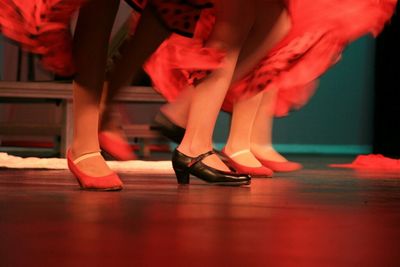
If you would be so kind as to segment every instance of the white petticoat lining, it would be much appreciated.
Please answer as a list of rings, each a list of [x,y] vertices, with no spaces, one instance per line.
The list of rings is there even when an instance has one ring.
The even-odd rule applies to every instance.
[[[0,153],[0,168],[21,169],[48,169],[59,170],[68,169],[67,162],[65,158],[42,158],[32,157],[24,158],[10,155],[6,153]],[[161,174],[169,174],[173,172],[171,161],[152,161],[133,160],[129,161],[107,161],[107,163],[110,167],[112,169],[119,172],[140,173]]]

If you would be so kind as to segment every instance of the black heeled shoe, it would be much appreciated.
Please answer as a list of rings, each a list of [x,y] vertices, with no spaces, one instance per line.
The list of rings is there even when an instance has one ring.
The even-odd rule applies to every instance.
[[[179,126],[174,123],[166,116],[161,112],[158,112],[155,117],[151,126],[150,125],[150,129],[158,131],[163,135],[172,141],[178,144],[181,143],[182,140],[185,133],[185,128],[183,128]]]
[[[174,123],[165,115],[161,112],[159,111],[156,115],[150,127],[150,129],[158,131],[163,135],[172,141],[178,144],[180,144],[184,136],[186,129],[179,126]],[[225,155],[220,151],[215,149],[214,150],[214,151],[217,155],[225,164],[229,164],[229,162]]]
[[[222,185],[232,185],[230,186],[249,185],[251,182],[251,177],[246,174],[241,174],[234,172],[228,172],[215,169],[204,164],[202,162],[203,159],[216,153],[214,151],[210,151],[193,158],[185,155],[176,149],[175,149],[173,153],[172,162],[175,173],[177,178],[178,184],[189,184],[190,180],[190,175],[193,175],[206,182],[211,184]]]

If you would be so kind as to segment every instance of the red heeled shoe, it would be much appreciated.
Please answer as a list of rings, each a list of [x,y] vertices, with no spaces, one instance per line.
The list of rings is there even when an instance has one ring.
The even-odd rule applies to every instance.
[[[260,162],[262,165],[268,168],[269,168],[275,172],[291,172],[296,171],[302,169],[302,164],[295,162],[288,161],[284,162],[280,162],[267,160],[256,157]]]
[[[235,161],[234,158],[240,155],[247,153],[251,153],[251,151],[247,149],[236,152],[230,155],[229,155],[225,152],[224,148],[221,152],[225,157],[227,161],[227,164],[237,171],[239,173],[243,173],[251,175],[251,177],[272,177],[274,172],[270,169],[262,165],[263,166],[257,167],[251,167],[243,165]]]
[[[101,149],[110,155],[115,159],[120,161],[124,161],[133,160],[137,159],[136,155],[133,152],[129,144],[126,142],[116,138],[109,133],[105,132],[99,132],[98,136],[99,142]]]
[[[73,173],[76,178],[82,189],[89,190],[117,191],[122,189],[122,183],[118,175],[114,172],[108,175],[99,177],[95,177],[88,175],[81,171],[77,165],[80,162],[86,159],[97,156],[101,156],[100,152],[96,152],[85,154],[72,161],[70,149],[67,154],[67,160],[69,169]]]

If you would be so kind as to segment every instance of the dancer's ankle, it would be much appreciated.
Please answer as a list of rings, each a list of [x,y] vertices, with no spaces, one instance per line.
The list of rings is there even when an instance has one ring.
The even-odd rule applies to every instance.
[[[224,152],[228,155],[230,155],[239,151],[251,150],[249,145],[245,144],[239,144],[229,143],[229,142],[225,145],[224,150]]]
[[[98,156],[88,158],[75,164],[86,174],[95,177],[99,177],[111,174],[113,172],[108,166],[105,161],[103,157],[99,154]],[[95,152],[100,152],[100,149],[97,147],[75,147],[73,144],[70,148],[71,158],[72,160],[76,160],[80,157],[91,154]]]
[[[230,158],[236,162],[249,167],[259,167],[263,165],[256,159],[256,158],[252,153],[250,147],[247,145],[237,145],[227,144],[224,148],[223,152],[226,155]]]
[[[191,144],[181,143],[177,148],[178,151],[190,157],[195,157],[199,155],[207,152],[213,150],[212,146],[206,145],[201,145]]]
[[[70,147],[69,149],[71,154],[72,158],[76,158],[82,156],[82,155],[94,152],[100,152],[101,150],[98,144],[89,144],[82,142],[78,141],[74,141]]]

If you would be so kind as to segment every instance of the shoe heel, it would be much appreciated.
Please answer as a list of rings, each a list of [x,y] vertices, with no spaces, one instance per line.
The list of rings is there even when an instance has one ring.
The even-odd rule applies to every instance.
[[[190,180],[190,175],[188,171],[179,169],[178,168],[174,168],[174,171],[176,175],[178,184],[189,184]]]

